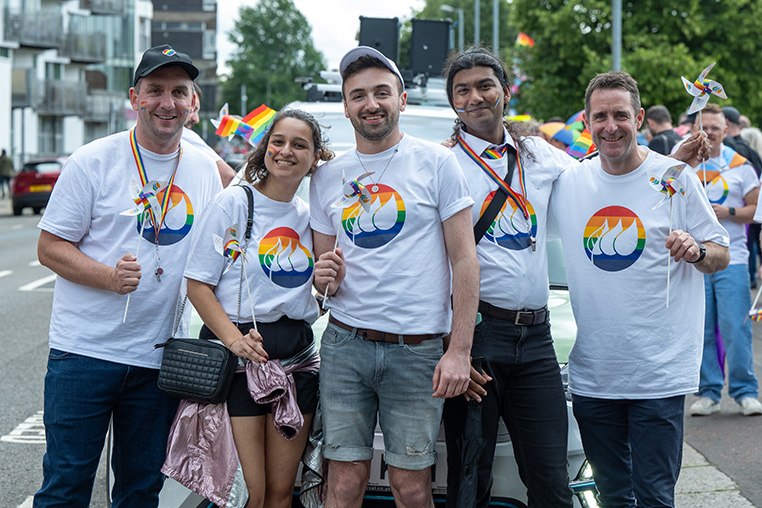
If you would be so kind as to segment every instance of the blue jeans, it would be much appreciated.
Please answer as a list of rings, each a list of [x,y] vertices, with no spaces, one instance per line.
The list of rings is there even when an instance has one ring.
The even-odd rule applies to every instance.
[[[594,474],[600,505],[607,508],[674,508],[674,491],[681,467],[683,439],[685,396],[679,396],[663,399],[638,400],[616,399],[599,399],[573,395],[574,414],[579,426],[583,447]]]
[[[322,337],[320,354],[321,360],[319,383],[324,435],[324,456],[330,460],[341,461],[363,461],[372,459],[374,433],[377,417],[383,433],[385,449],[384,459],[389,465],[406,470],[422,470],[436,463],[436,441],[440,426],[443,400],[432,396],[433,377],[436,366],[443,353],[442,339],[432,339],[413,345],[367,341],[354,332],[329,324]]]
[[[699,394],[719,402],[724,382],[723,374],[718,361],[715,328],[719,327],[726,353],[729,395],[738,402],[745,397],[758,397],[758,382],[754,372],[752,342],[752,321],[746,317],[751,305],[751,295],[747,274],[747,266],[743,264],[733,264],[724,270],[710,275],[705,275],[705,284],[706,304],[704,346],[701,368]]]
[[[475,358],[482,357],[482,368],[494,379],[485,385],[487,395],[482,397],[481,410],[483,447],[479,456],[477,469],[476,506],[481,508],[489,505],[492,482],[492,470],[500,417],[502,417],[509,431],[520,476],[527,489],[529,506],[555,508],[572,506],[572,493],[570,489],[567,467],[567,445],[568,421],[566,401],[558,363],[548,323],[531,326],[518,326],[506,321],[483,315],[481,323],[476,327],[471,355]],[[462,469],[459,442],[465,426],[466,402],[464,397],[456,397],[445,401],[444,420],[448,454],[448,506],[455,506],[461,481]]]
[[[114,420],[113,435],[114,443],[112,461],[116,481],[112,491],[113,508],[145,508],[158,506],[158,496],[163,484],[163,476],[160,469],[164,462],[169,429],[176,412],[178,401],[167,396],[157,388],[158,370],[119,364],[52,349],[49,355],[44,394],[44,419],[47,447],[43,460],[43,485],[34,498],[34,508],[50,507],[85,508],[89,506],[94,481],[110,419]]]

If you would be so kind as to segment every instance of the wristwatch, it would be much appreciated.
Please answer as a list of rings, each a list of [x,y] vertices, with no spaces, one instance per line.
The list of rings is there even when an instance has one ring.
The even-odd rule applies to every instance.
[[[735,216],[736,212],[735,208],[733,207],[729,207],[729,215],[731,216]]]
[[[700,253],[699,257],[694,261],[689,261],[687,262],[693,264],[701,262],[705,257],[706,255],[706,247],[699,243],[697,243]]]

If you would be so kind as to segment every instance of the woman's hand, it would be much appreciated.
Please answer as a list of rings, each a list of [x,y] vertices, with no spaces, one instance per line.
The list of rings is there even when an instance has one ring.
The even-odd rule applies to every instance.
[[[263,364],[267,362],[269,357],[263,347],[261,335],[254,329],[250,329],[248,333],[239,338],[228,347],[236,356],[248,358],[250,360],[257,363]]]

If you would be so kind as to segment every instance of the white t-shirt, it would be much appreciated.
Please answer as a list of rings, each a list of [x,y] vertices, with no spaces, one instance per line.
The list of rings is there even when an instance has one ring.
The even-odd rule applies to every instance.
[[[700,166],[693,168],[702,184],[706,179],[706,192],[710,202],[729,207],[741,207],[746,204],[744,198],[746,194],[759,186],[759,180],[753,167],[748,162],[740,164],[733,162],[736,152],[723,144],[719,156],[706,160],[703,171]],[[730,264],[747,264],[749,253],[747,245],[746,225],[732,221],[729,217],[720,221],[730,236]]]
[[[339,230],[339,247],[343,249],[346,266],[346,276],[337,293],[329,298],[327,304],[337,319],[351,326],[401,334],[448,333],[451,323],[449,259],[445,247],[442,222],[473,204],[465,178],[452,152],[439,145],[418,139],[405,134],[394,154],[395,147],[375,155],[361,155],[354,149],[320,167],[312,177],[310,191],[311,229],[333,237]],[[372,193],[372,202],[368,213],[357,203],[345,208],[332,207],[343,195],[342,176],[348,180],[355,179],[368,170],[375,173],[360,182]]]
[[[665,241],[670,232],[670,203],[653,209],[665,196],[649,180],[654,177],[658,181],[675,161],[648,150],[648,157],[641,166],[628,174],[615,176],[603,171],[599,157],[571,167],[561,175],[554,186],[551,212],[559,228],[563,244],[572,305],[578,328],[577,339],[569,356],[571,389],[574,394],[603,399],[646,399],[663,398],[695,392],[698,386],[704,331],[704,276],[695,267],[684,261],[669,263],[670,278],[669,307],[666,308],[668,256]],[[672,196],[672,228],[686,231],[699,242],[711,241],[724,246],[728,246],[728,235],[717,220],[695,174],[687,169],[679,177],[686,194]]]
[[[536,250],[532,251],[528,237],[526,221],[520,208],[508,197],[501,210],[477,246],[480,271],[480,300],[505,309],[540,309],[548,303],[548,283],[546,241],[546,230],[549,200],[553,183],[567,166],[577,164],[576,160],[537,137],[526,137],[523,141],[534,158],[522,155],[521,160],[525,175],[527,207],[531,215],[532,233],[536,239]],[[472,210],[475,225],[480,215],[489,205],[499,186],[472,160],[460,146],[452,148],[467,178],[475,205]],[[466,142],[478,155],[492,144],[462,131],[461,135]],[[505,178],[507,157],[500,159],[481,158],[501,177]],[[511,188],[522,193],[517,168],[512,177]],[[506,131],[506,139],[510,145],[515,145]]]
[[[223,160],[221,156],[202,139],[201,136],[191,129],[184,127],[182,133],[182,139],[189,143],[206,152],[215,162]]]
[[[319,311],[317,303],[311,292],[311,284],[314,264],[308,205],[297,196],[290,202],[275,201],[260,193],[248,183],[242,183],[253,190],[253,224],[245,261],[239,256],[231,266],[229,258],[225,258],[215,249],[213,235],[224,238],[226,229],[237,224],[237,238],[242,248],[247,244],[244,237],[248,214],[248,202],[244,190],[238,186],[229,187],[215,197],[203,214],[193,234],[185,277],[216,286],[215,294],[231,320],[236,322],[238,310],[239,282],[241,278],[241,262],[246,272],[241,288],[241,302],[239,322],[252,322],[249,292],[257,322],[275,322],[283,316],[293,319],[302,319],[312,323],[317,319]],[[227,265],[231,268],[220,276]]]
[[[149,180],[167,182],[176,168],[176,174],[171,193],[171,204],[159,234],[158,254],[163,272],[160,283],[154,275],[157,265],[154,229],[151,221],[147,222],[141,240],[139,216],[124,216],[120,212],[136,207],[129,193],[130,180],[140,180],[130,144],[129,133],[125,131],[92,142],[75,151],[64,166],[39,226],[43,230],[76,244],[80,252],[112,268],[126,252],[137,254],[143,275],[136,291],[131,294],[126,322],[122,323],[127,296],[74,283],[59,276],[56,280],[50,328],[50,347],[95,358],[142,367],[159,368],[161,353],[152,346],[166,340],[172,334],[190,240],[188,236],[200,211],[222,187],[214,163],[207,155],[182,141],[182,160],[177,168],[178,154],[156,154],[144,149],[140,150]],[[190,313],[186,312],[178,336],[185,334]]]

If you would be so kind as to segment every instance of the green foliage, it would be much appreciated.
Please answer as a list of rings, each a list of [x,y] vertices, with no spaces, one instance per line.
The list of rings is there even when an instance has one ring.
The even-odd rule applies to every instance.
[[[263,103],[275,109],[279,109],[293,100],[303,99],[304,93],[300,84],[293,81],[298,77],[315,77],[327,66],[322,53],[315,49],[312,39],[312,29],[306,19],[290,0],[260,0],[254,7],[240,7],[239,16],[233,29],[228,35],[229,42],[237,48],[227,63],[231,70],[230,74],[221,81],[223,101],[229,103],[231,113],[247,114],[251,110]],[[241,84],[246,84],[247,104],[247,111],[241,112]]]
[[[681,75],[692,81],[712,61],[718,62],[708,76],[724,84],[729,100],[711,98],[722,106],[733,104],[755,121],[762,119],[762,95],[755,92],[759,71],[756,56],[757,41],[762,33],[762,2],[755,0],[682,0],[678,2],[664,2],[660,0],[624,0],[622,8],[622,69],[632,74],[639,83],[643,108],[658,104],[665,104],[673,114],[674,122],[688,108],[693,98],[682,89]],[[588,82],[596,73],[609,71],[611,64],[611,0],[513,0],[511,7],[511,24],[518,30],[528,33],[537,44],[531,50],[521,51],[520,68],[529,78],[522,86],[517,109],[530,112],[540,120],[557,114],[566,118],[584,106],[584,92]]]

